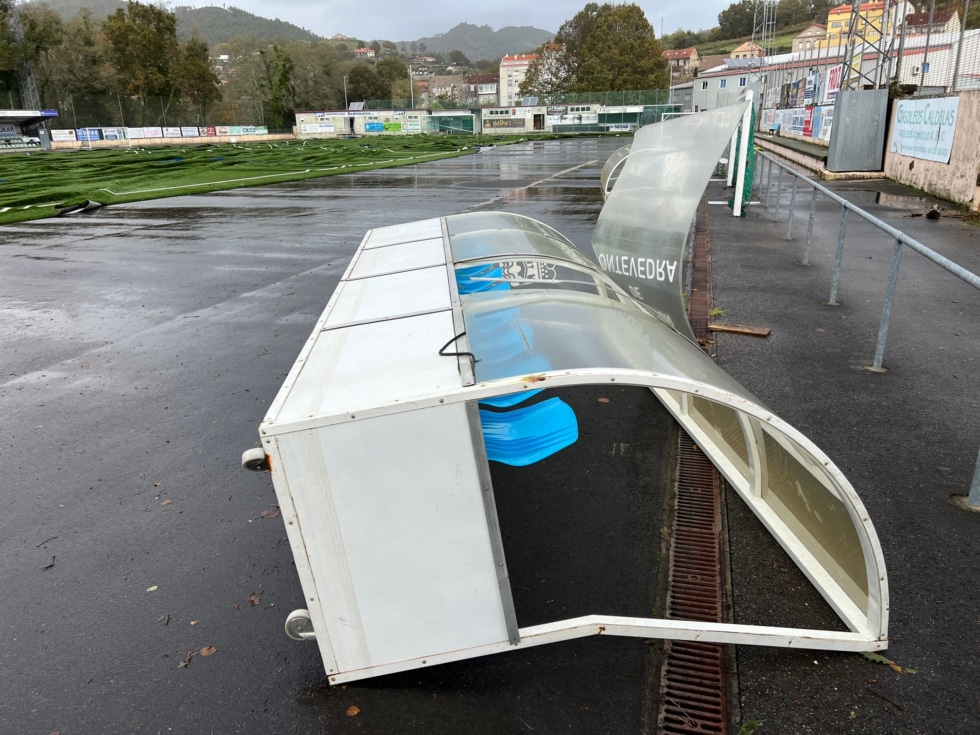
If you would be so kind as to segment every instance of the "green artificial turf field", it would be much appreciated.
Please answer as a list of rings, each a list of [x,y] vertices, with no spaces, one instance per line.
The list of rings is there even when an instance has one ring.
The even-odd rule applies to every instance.
[[[400,136],[347,139],[262,142],[235,144],[57,151],[31,151],[0,155],[0,225],[55,215],[64,207],[90,200],[106,205],[283,182],[419,163],[472,153],[481,146],[520,142],[528,138],[506,138],[473,135],[467,136]]]

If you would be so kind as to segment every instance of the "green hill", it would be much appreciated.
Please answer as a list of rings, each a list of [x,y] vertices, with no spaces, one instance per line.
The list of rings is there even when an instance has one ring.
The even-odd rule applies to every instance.
[[[508,26],[495,31],[489,26],[478,26],[466,23],[461,23],[445,33],[419,39],[415,42],[399,41],[398,48],[404,51],[412,49],[412,42],[421,51],[423,45],[426,52],[444,53],[454,50],[459,50],[471,60],[498,60],[505,55],[530,52],[553,38],[555,33],[527,26]]]
[[[281,20],[264,18],[233,7],[215,7],[193,8],[185,6],[173,7],[178,23],[178,37],[182,40],[188,40],[194,31],[211,46],[228,41],[236,36],[263,39],[318,40],[322,38],[310,31]],[[67,21],[76,16],[81,9],[87,8],[95,19],[102,19],[120,9],[125,9],[127,3],[117,0],[41,0]]]

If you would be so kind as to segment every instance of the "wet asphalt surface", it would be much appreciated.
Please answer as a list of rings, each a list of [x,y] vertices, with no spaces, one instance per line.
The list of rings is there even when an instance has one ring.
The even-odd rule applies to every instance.
[[[640,733],[655,731],[659,647],[634,639],[590,638],[329,687],[315,645],[288,640],[282,621],[303,600],[269,478],[240,469],[240,453],[258,443],[258,425],[367,228],[483,208],[525,213],[559,229],[585,251],[602,201],[596,185],[603,160],[627,140],[591,139],[527,144],[415,167],[121,206],[85,218],[48,220],[0,228],[0,415],[4,416],[0,528],[0,657],[5,692],[0,701],[0,733]],[[809,199],[800,193],[794,242],[784,241],[789,188],[784,176],[782,217],[758,205],[737,221],[721,206],[710,207],[714,302],[725,321],[773,328],[767,340],[717,334],[719,364],[831,455],[861,495],[882,540],[891,588],[890,660],[917,673],[900,673],[856,655],[745,647],[737,649],[740,718],[765,722],[759,733],[974,733],[980,731],[978,684],[980,518],[951,506],[949,495],[967,492],[980,442],[977,377],[980,354],[980,294],[910,252],[904,259],[882,376],[870,374],[891,242],[851,218],[837,307],[826,307],[840,210],[820,204],[810,268],[799,267]],[[672,421],[644,391],[589,388],[562,393],[579,415],[582,438],[574,447],[529,468],[491,467],[520,625],[589,613],[654,615]],[[841,625],[733,494],[727,502],[736,622],[836,627]],[[849,182],[833,188],[975,272],[980,270],[980,233],[957,219],[909,218],[929,205],[897,198],[912,192],[880,182]],[[714,182],[708,198],[727,199],[728,192]]]
[[[651,676],[658,671],[658,648],[639,639],[589,638],[330,688],[315,644],[291,641],[282,630],[284,619],[303,599],[269,477],[240,469],[241,451],[258,445],[258,425],[367,229],[478,209],[502,209],[542,219],[586,249],[601,202],[598,182],[601,165],[626,140],[613,138],[524,144],[426,165],[109,208],[96,214],[0,227],[0,410],[7,428],[0,440],[3,512],[0,516],[0,660],[5,690],[0,702],[0,732],[22,734],[158,733],[645,732],[655,700]],[[667,447],[672,424],[655,399],[641,389],[565,391],[578,414],[582,438],[574,447],[529,468],[493,467],[493,480],[520,625],[529,625],[593,612],[645,616],[654,613]]]

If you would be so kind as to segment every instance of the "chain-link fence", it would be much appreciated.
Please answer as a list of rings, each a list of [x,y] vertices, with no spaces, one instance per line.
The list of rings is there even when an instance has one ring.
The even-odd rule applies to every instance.
[[[224,100],[203,108],[187,101],[155,97],[142,100],[119,94],[81,94],[69,93],[58,106],[59,117],[51,123],[51,127],[67,129],[129,127],[171,127],[221,125],[267,126],[271,132],[292,132],[293,114],[287,115],[285,120],[275,120],[262,100],[241,99],[236,101]]]
[[[901,33],[892,46],[888,62],[894,69],[892,76],[906,92],[914,88],[923,92],[946,93],[980,89],[980,0],[954,0],[946,3],[934,2],[920,7],[919,11],[906,15],[900,29]],[[869,62],[862,60],[862,67]]]

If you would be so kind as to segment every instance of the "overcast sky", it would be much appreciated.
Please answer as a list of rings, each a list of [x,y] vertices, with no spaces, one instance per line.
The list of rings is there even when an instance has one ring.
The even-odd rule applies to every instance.
[[[415,2],[404,0],[374,0],[366,5],[356,1],[338,2],[331,0],[288,0],[281,2],[266,0],[236,0],[224,3],[263,17],[282,19],[327,38],[339,33],[365,40],[409,41],[446,32],[462,22],[489,26],[496,30],[506,26],[530,26],[553,32],[585,6],[585,0],[495,0],[491,2],[467,4],[442,0]],[[668,34],[680,28],[699,30],[717,26],[717,14],[732,4],[733,0],[664,0],[654,2],[638,1],[659,38],[662,30]],[[174,0],[170,5],[188,5],[193,7],[222,6],[221,2],[201,0]]]

